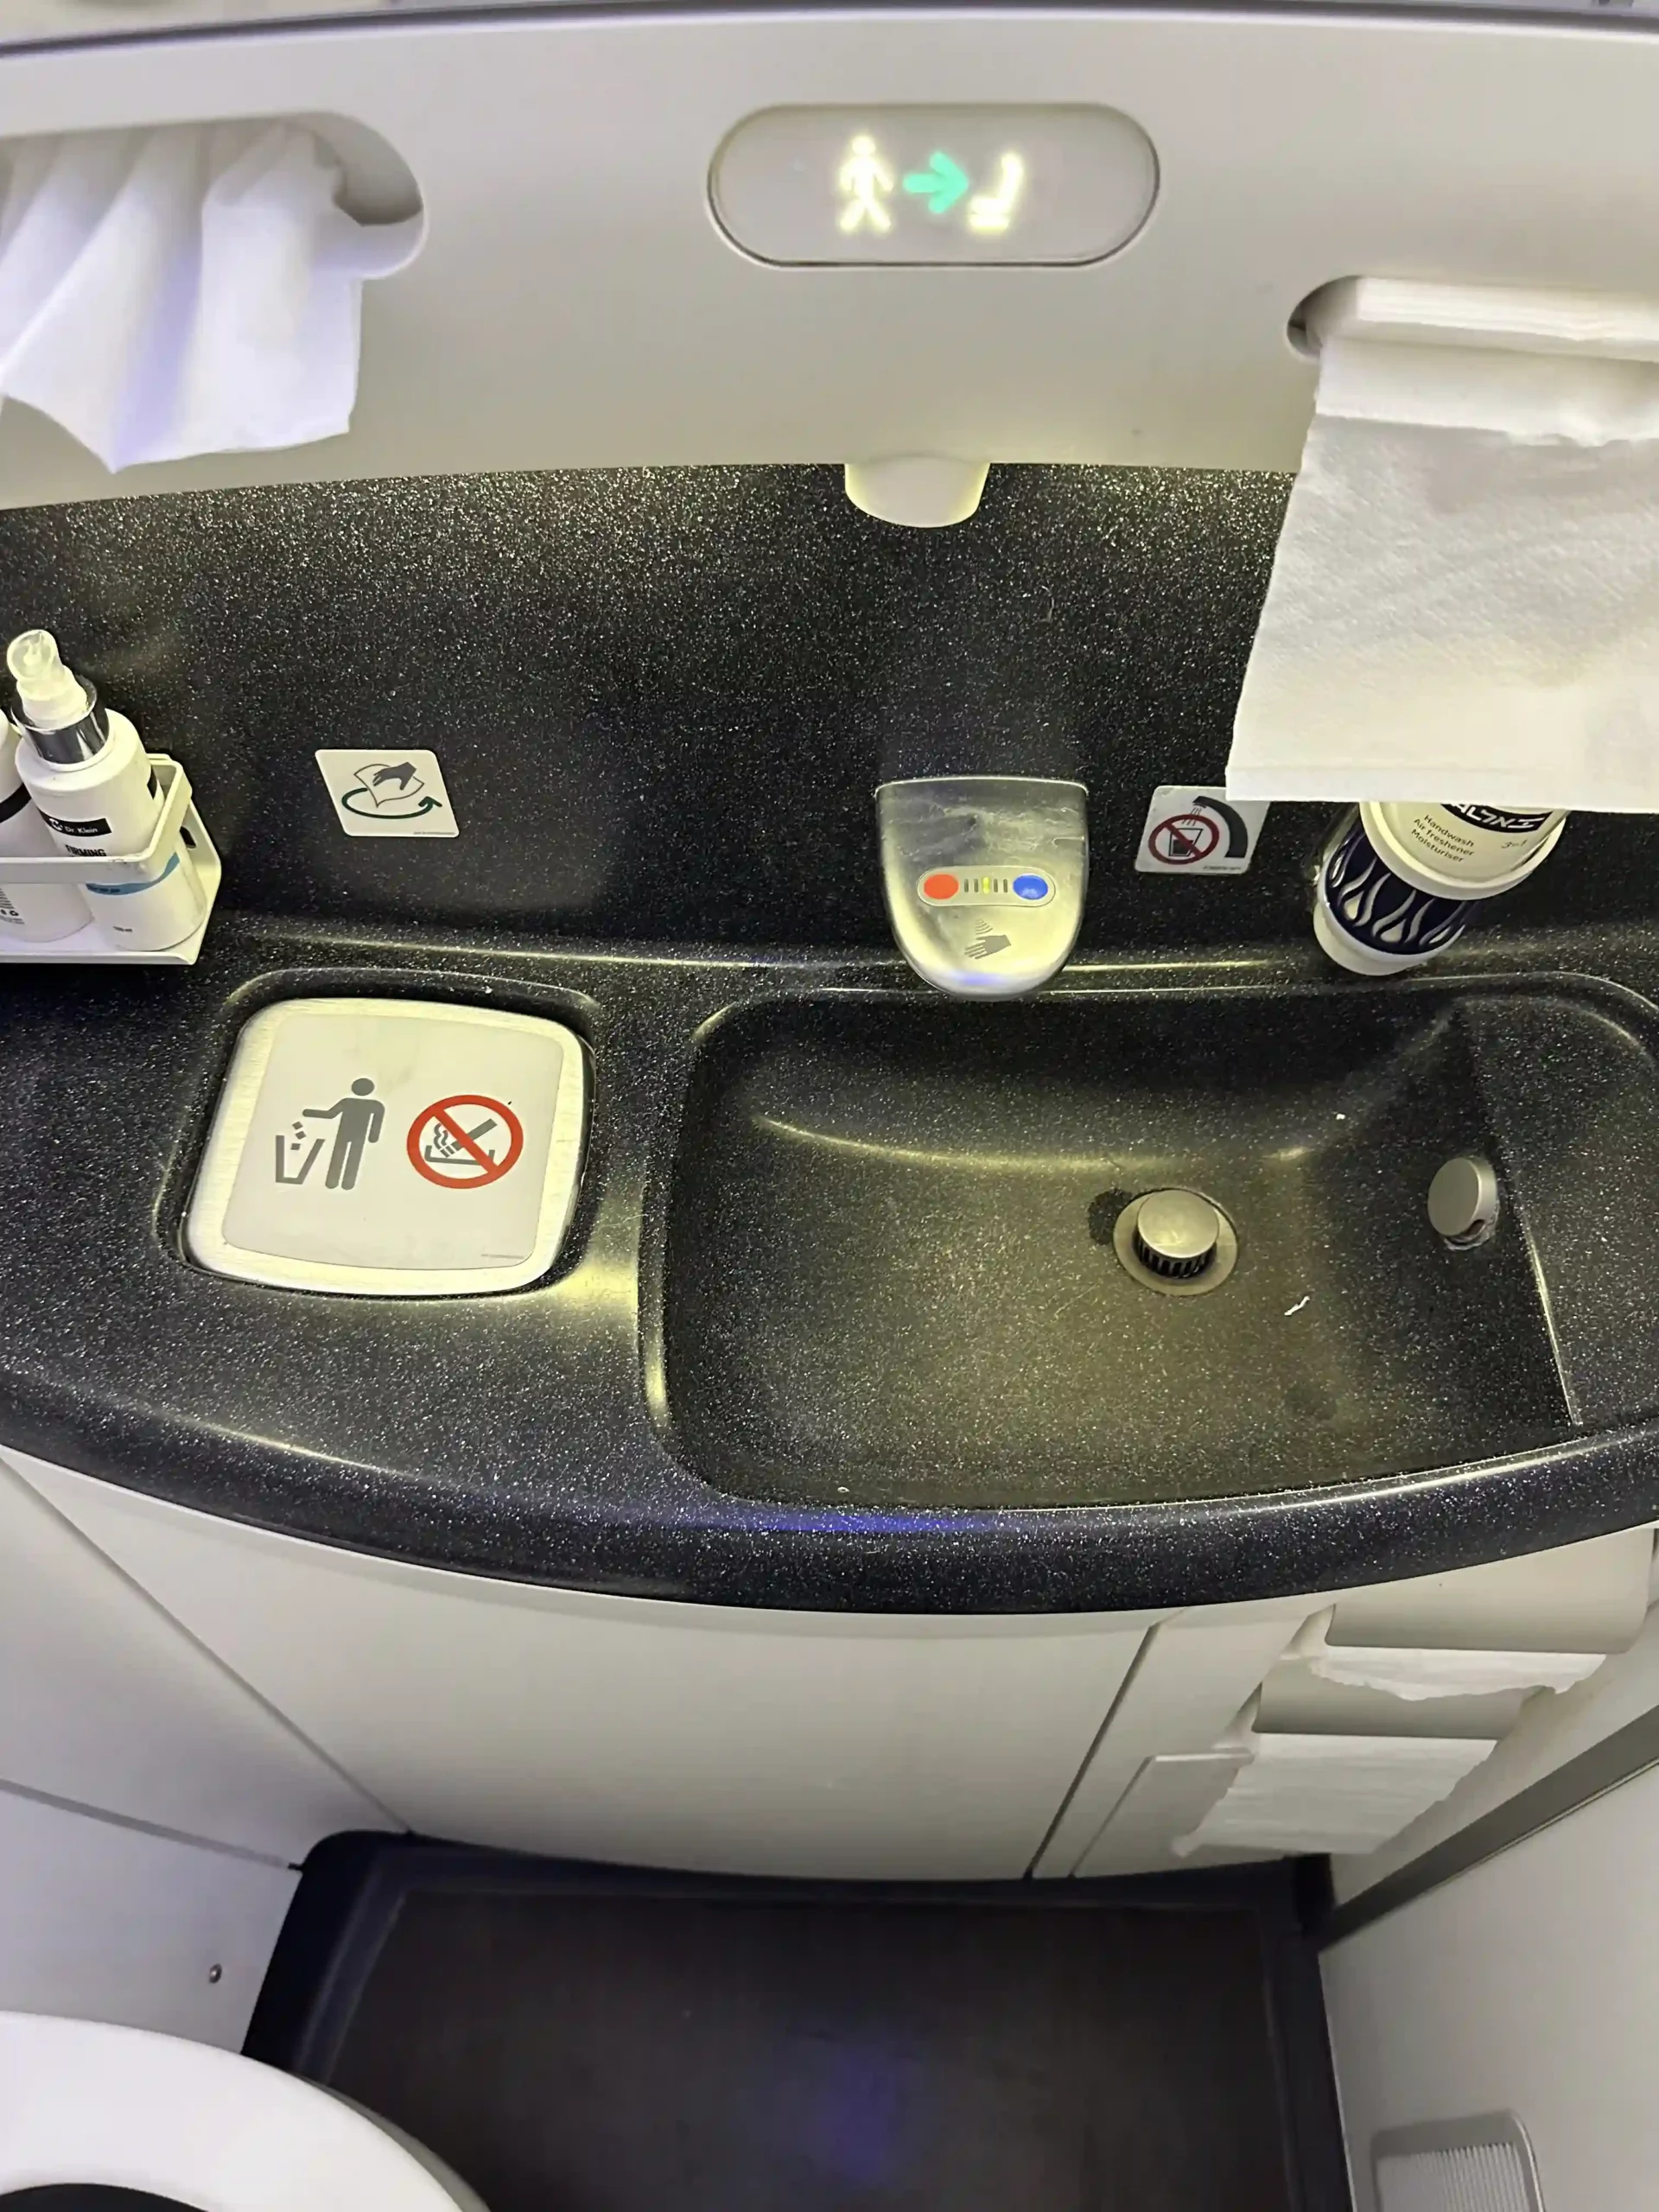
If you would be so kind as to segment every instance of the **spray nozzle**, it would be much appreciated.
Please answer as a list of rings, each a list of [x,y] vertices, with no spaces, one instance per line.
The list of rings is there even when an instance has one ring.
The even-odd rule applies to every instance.
[[[24,718],[34,728],[48,731],[61,728],[82,720],[91,710],[92,702],[86,690],[62,662],[54,637],[43,628],[24,632],[13,639],[7,652],[7,666],[15,679]]]

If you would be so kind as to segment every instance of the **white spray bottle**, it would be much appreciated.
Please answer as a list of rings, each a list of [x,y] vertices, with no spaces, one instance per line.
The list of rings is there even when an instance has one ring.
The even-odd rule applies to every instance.
[[[59,849],[74,857],[136,855],[147,848],[162,809],[161,793],[134,725],[124,715],[99,707],[93,690],[64,666],[51,633],[33,629],[13,639],[6,660],[16,685],[22,734],[16,766]],[[156,872],[143,882],[124,885],[86,884],[80,887],[100,931],[114,947],[134,950],[163,950],[188,937],[202,919],[206,900],[193,861],[180,839],[156,857]]]
[[[60,940],[87,927],[91,904],[73,884],[8,883],[3,864],[8,856],[35,858],[53,855],[58,849],[19,774],[16,760],[20,740],[9,721],[0,717],[0,941],[41,943]]]

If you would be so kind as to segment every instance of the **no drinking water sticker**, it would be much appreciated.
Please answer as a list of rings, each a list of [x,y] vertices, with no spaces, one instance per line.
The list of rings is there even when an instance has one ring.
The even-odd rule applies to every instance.
[[[1224,791],[1212,787],[1159,786],[1152,795],[1135,861],[1136,872],[1198,874],[1239,874],[1249,869],[1268,806],[1268,802],[1229,800]]]

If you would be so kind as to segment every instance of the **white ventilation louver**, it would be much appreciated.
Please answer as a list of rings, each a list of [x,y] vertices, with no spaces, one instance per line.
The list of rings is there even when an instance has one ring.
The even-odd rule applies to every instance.
[[[1544,2212],[1531,2145],[1520,2122],[1510,2113],[1389,2132],[1374,2139],[1373,2158],[1378,2212]]]

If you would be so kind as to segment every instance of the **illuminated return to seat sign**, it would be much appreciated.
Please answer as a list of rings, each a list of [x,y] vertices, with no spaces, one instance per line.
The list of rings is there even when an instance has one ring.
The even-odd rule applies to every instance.
[[[865,109],[804,107],[765,110],[737,126],[717,152],[710,175],[711,200],[717,220],[735,245],[759,258],[779,264],[1077,264],[1102,259],[1127,244],[1146,220],[1157,191],[1157,161],[1148,137],[1128,116],[1099,106],[895,106]]]

